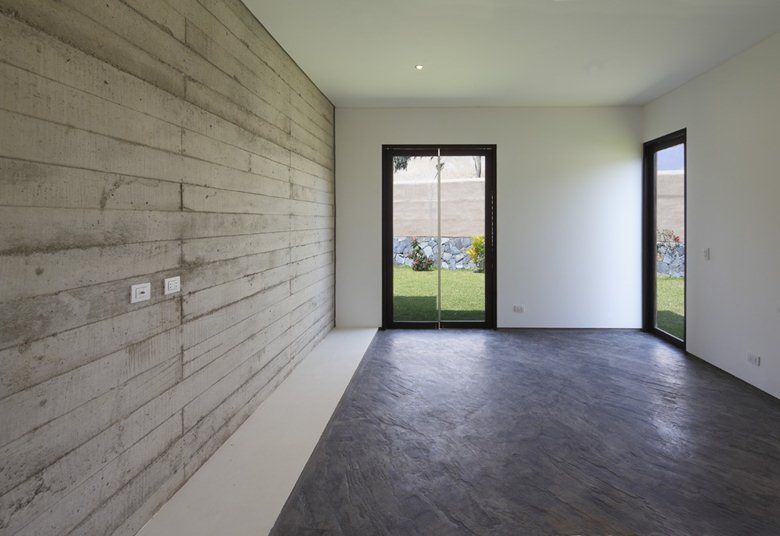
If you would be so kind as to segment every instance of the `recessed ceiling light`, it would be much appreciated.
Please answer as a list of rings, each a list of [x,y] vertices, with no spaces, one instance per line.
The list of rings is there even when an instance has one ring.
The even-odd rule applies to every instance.
[[[424,67],[424,66],[420,64],[416,64],[418,65],[415,65],[415,69],[418,70],[418,71],[423,69]]]

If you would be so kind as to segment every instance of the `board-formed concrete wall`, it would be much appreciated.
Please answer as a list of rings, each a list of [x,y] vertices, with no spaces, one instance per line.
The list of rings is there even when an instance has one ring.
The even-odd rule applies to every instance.
[[[333,107],[238,0],[0,0],[0,411],[0,534],[133,534],[273,390],[334,323],[334,257]],[[130,305],[129,285],[149,281],[152,285],[152,300]],[[182,293],[164,296],[163,277],[182,276]]]

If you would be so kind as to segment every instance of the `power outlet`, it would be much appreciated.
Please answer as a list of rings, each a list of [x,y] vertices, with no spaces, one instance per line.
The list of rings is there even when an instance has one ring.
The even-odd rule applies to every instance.
[[[749,363],[757,367],[761,367],[761,356],[755,354],[749,353],[747,359]]]
[[[143,283],[141,284],[131,285],[131,303],[135,303],[149,300],[151,296],[151,283]]]
[[[181,290],[181,285],[180,276],[173,277],[164,279],[164,294],[166,295],[176,293]]]
[[[523,305],[514,305],[513,307],[513,311],[516,313],[524,313],[525,310]]]

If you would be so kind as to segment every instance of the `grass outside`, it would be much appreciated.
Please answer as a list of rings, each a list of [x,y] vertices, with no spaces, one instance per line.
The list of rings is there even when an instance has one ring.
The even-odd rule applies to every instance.
[[[437,293],[438,283],[436,271],[416,272],[408,267],[394,266],[394,317],[396,321],[437,321]],[[466,270],[442,270],[442,320],[484,320],[485,295],[484,286],[484,275]],[[684,339],[684,313],[685,279],[657,275],[657,327],[662,330],[680,339]]]
[[[410,267],[395,266],[393,275],[394,305],[394,321],[438,321],[437,306],[438,282],[437,271],[415,272]],[[485,317],[485,307],[484,274],[465,270],[442,270],[442,320],[469,320],[482,321]]]
[[[657,274],[657,305],[656,303],[657,313],[656,324],[659,329],[680,339],[684,339],[685,289],[685,278],[675,278],[664,275]]]

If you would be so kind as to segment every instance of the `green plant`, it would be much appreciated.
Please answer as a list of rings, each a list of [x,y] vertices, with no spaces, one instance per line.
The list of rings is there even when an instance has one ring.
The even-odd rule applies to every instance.
[[[476,266],[475,272],[480,273],[484,272],[485,266],[485,237],[481,235],[472,238],[472,245],[467,249],[467,253]]]
[[[411,251],[407,256],[412,262],[412,269],[415,271],[426,271],[430,270],[434,262],[434,261],[427,256],[420,245],[416,237],[413,237],[411,245]]]

